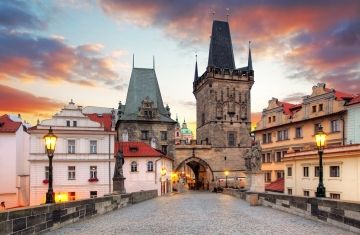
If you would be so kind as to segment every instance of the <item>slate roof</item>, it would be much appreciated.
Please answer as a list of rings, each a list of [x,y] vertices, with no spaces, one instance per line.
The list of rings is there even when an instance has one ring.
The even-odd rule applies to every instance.
[[[160,115],[160,120],[157,119],[156,121],[171,122],[176,122],[168,117],[167,118],[168,113],[164,106],[160,90],[158,83],[156,74],[154,69],[148,68],[133,68],[132,70],[126,101],[125,107],[120,120],[139,120],[138,115],[139,111],[139,107],[141,107],[142,103],[147,97],[154,102],[153,108],[157,108]]]
[[[211,38],[210,46],[209,51],[208,66],[214,66],[219,68],[228,69],[235,69],[235,64],[233,51],[230,30],[228,22],[215,20],[213,22]]]
[[[2,116],[0,116],[0,133],[15,133],[22,124],[22,122],[16,122],[10,119],[10,117],[6,114]]]

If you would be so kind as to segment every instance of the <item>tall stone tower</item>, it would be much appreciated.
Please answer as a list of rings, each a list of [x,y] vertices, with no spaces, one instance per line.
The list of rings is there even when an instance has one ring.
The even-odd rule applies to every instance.
[[[197,143],[208,144],[215,148],[221,148],[222,151],[231,148],[246,148],[250,147],[251,141],[250,137],[251,125],[251,89],[254,82],[254,71],[252,66],[251,51],[249,46],[248,64],[246,67],[236,68],[235,64],[229,24],[223,21],[213,21],[212,30],[207,70],[199,77],[198,74],[197,61],[195,65],[195,73],[193,85],[193,92],[196,98],[197,118]]]

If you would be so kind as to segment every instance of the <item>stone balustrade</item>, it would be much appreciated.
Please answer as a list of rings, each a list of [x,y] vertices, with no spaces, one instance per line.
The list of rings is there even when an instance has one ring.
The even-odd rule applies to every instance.
[[[33,234],[45,231],[53,230],[63,226],[95,215],[102,214],[136,203],[157,197],[157,190],[150,190],[148,191],[143,191],[126,194],[116,194],[90,199],[79,200],[61,203],[35,206],[23,208],[7,210],[3,212],[0,212],[0,235],[7,234]]]

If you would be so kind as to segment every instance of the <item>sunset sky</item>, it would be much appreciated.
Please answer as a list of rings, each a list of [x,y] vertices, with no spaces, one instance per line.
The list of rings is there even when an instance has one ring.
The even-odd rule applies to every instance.
[[[247,66],[248,40],[252,42],[252,55],[255,74],[255,83],[252,89],[252,111],[256,118],[272,97],[289,102],[299,102],[302,96],[310,94],[312,86],[320,82],[326,82],[328,87],[354,94],[360,93],[360,1],[333,0],[319,1],[310,0],[296,1],[291,0],[265,1],[204,1],[184,0],[178,1],[162,0],[130,0],[126,1],[110,0],[65,0],[54,1],[28,0],[26,1],[0,1],[0,114],[9,113],[21,113],[24,118],[34,124],[38,118],[41,120],[56,112],[72,98],[76,104],[87,106],[103,106],[116,108],[119,101],[125,102],[132,64],[132,54],[135,53],[135,67],[152,67],[152,57],[155,56],[156,71],[164,103],[169,105],[174,118],[177,113],[181,121],[185,117],[188,122],[195,122],[195,99],[192,93],[192,84],[194,75],[195,53],[198,54],[199,74],[204,73],[207,63],[212,19],[226,20],[226,8],[230,9],[229,20],[233,43],[236,67]],[[215,10],[215,16],[208,13]]]

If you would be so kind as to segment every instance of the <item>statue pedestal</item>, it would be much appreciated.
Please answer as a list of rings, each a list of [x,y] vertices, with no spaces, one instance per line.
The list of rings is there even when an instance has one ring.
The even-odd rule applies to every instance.
[[[251,192],[265,192],[265,185],[264,172],[260,172],[262,171],[258,172],[250,172],[248,173],[248,177],[250,181],[249,190]]]
[[[127,178],[121,176],[119,177],[113,177],[113,193],[121,194],[125,194],[126,192],[124,184],[124,180]]]

